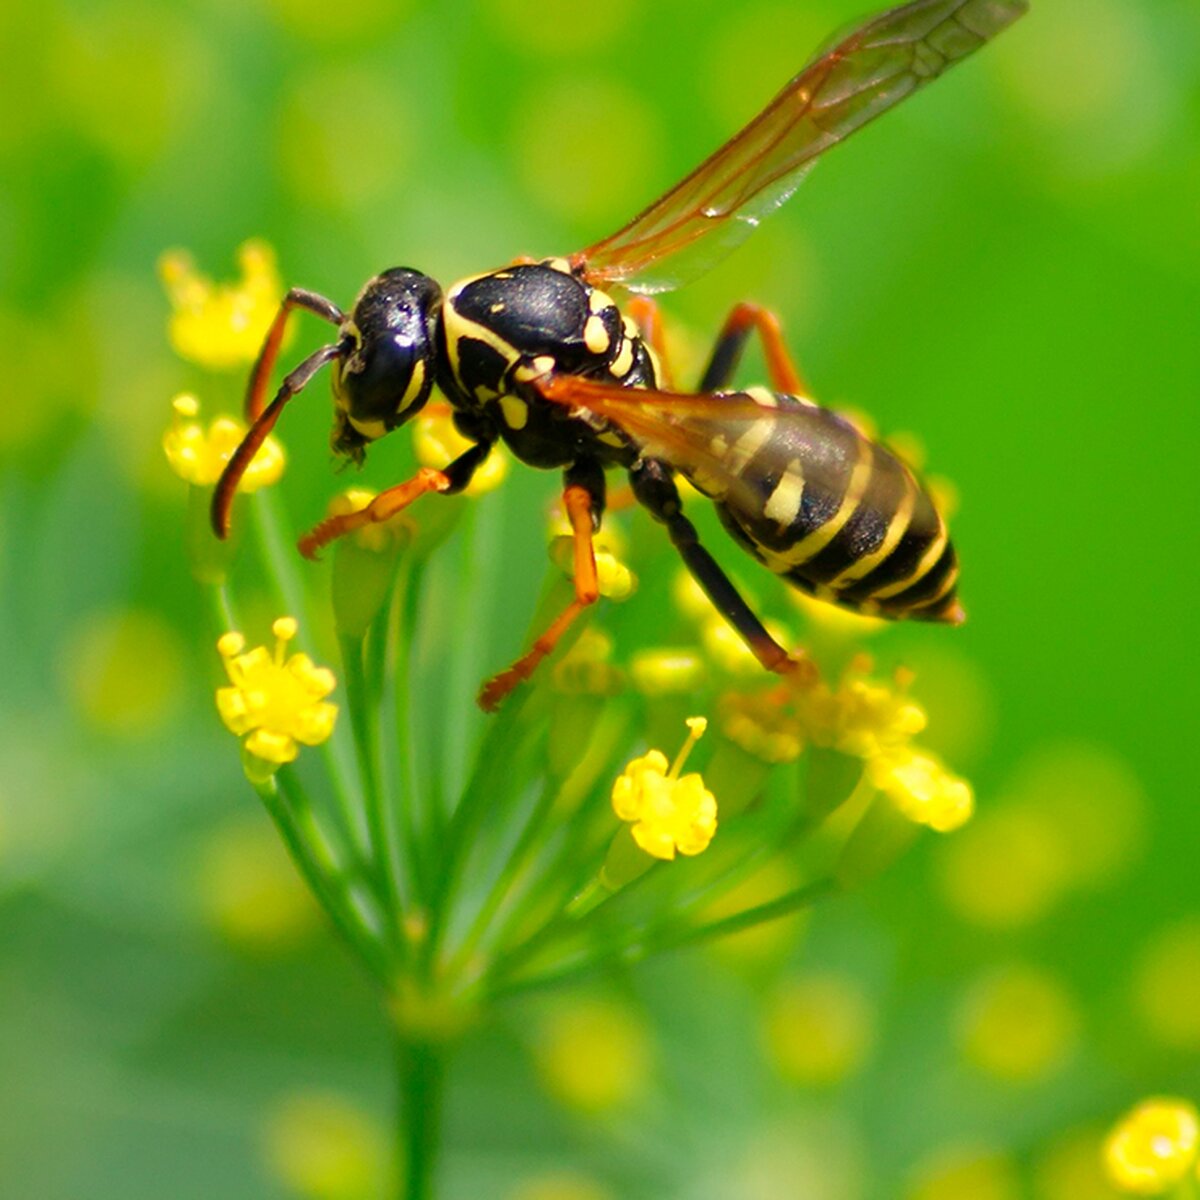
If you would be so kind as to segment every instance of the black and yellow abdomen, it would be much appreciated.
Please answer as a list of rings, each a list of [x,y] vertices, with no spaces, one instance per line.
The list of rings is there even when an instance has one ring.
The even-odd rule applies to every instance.
[[[758,560],[804,592],[865,614],[957,623],[964,617],[956,595],[958,563],[944,520],[929,492],[895,454],[861,433],[843,417],[801,398],[755,389],[727,397],[741,412],[737,420],[713,423],[710,450],[721,464],[720,472],[680,464],[686,476],[715,501],[721,520],[733,537]],[[752,400],[760,416],[743,416],[746,400]]]

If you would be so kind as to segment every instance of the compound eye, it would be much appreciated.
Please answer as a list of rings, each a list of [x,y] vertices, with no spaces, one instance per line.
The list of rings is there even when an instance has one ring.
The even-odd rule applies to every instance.
[[[402,334],[384,334],[373,336],[348,357],[338,379],[350,421],[369,437],[378,436],[402,423],[423,405],[431,389],[425,346]]]

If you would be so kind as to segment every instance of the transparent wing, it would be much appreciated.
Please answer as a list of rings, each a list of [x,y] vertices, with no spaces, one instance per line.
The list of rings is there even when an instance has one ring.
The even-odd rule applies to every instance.
[[[995,36],[1027,10],[1027,0],[918,0],[868,20],[802,70],[753,121],[668,192],[619,231],[575,255],[571,263],[598,286],[618,284],[641,294],[668,291],[701,274],[748,236],[760,222],[790,197],[818,156],[919,89]]]
[[[735,393],[686,394],[620,386],[561,374],[544,380],[535,385],[546,399],[578,412],[582,410],[611,422],[634,437],[649,457],[661,458],[714,498],[724,499],[743,511],[752,511],[761,503],[755,489],[765,477],[779,478],[793,460],[801,461],[807,482],[819,490],[835,492],[848,455],[855,455],[862,438],[849,423],[829,410],[794,398],[781,405],[767,389]],[[753,472],[745,471],[752,458],[755,465]]]

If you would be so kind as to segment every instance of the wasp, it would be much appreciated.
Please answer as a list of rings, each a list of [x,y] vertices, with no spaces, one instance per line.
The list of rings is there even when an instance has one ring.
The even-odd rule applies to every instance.
[[[566,258],[523,259],[443,287],[409,267],[387,269],[366,283],[349,313],[315,292],[292,288],[283,300],[248,380],[245,408],[250,427],[214,490],[211,523],[226,538],[238,480],[286,406],[326,364],[332,370],[334,452],[360,464],[368,445],[413,418],[439,388],[471,447],[440,470],[428,468],[377,495],[362,511],[326,518],[298,542],[309,559],[335,539],[370,523],[388,520],[426,493],[459,493],[499,440],[529,466],[563,471],[563,504],[573,532],[574,598],[518,660],[484,684],[477,698],[489,711],[534,670],[598,594],[593,542],[605,509],[607,470],[625,471],[635,500],[662,526],[691,573],[766,669],[788,675],[803,663],[773,638],[699,539],[680,502],[677,475],[713,500],[723,526],[748,553],[803,592],[865,614],[951,623],[964,619],[957,593],[958,563],[943,517],[927,490],[898,457],[810,398],[770,311],[745,303],[732,308],[695,392],[677,390],[664,347],[655,295],[690,281],[750,234],[763,218],[788,199],[819,155],[917,91],[1007,27],[1026,10],[1026,0],[915,0],[869,19],[808,64],[745,128],[617,232]],[[335,325],[338,335],[286,375],[270,403],[264,403],[286,325],[297,309]],[[728,391],[744,347],[754,333],[763,345],[770,387]],[[630,293],[622,308],[609,291]]]

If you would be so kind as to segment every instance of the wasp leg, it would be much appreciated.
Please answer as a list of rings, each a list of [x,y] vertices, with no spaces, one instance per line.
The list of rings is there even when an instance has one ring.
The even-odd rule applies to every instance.
[[[320,348],[286,376],[270,405],[257,414],[249,430],[226,464],[214,490],[210,511],[213,530],[219,538],[224,539],[229,535],[231,509],[238,485],[246,469],[275,425],[284,406],[309,383],[316,372],[327,363],[341,356],[342,348],[338,343]]]
[[[563,502],[572,530],[574,542],[573,578],[575,597],[533,644],[529,651],[507,668],[487,681],[478,694],[478,703],[486,712],[493,712],[517,685],[531,676],[538,666],[554,649],[561,638],[585,609],[595,603],[599,595],[593,540],[604,506],[604,478],[602,470],[594,463],[577,464],[566,472]]]
[[[244,403],[244,409],[247,420],[253,422],[261,415],[268,385],[280,348],[289,315],[295,308],[303,309],[336,325],[341,325],[345,316],[333,302],[317,294],[303,289],[293,288],[286,295],[269,329],[249,377]]]
[[[412,479],[383,491],[361,510],[326,518],[298,541],[298,549],[305,558],[314,559],[320,549],[338,538],[367,525],[388,520],[406,508],[422,495],[431,492],[454,494],[467,486],[475,471],[486,458],[493,445],[489,442],[481,442],[472,446],[442,470],[422,467]]]
[[[665,342],[665,332],[659,305],[648,296],[635,295],[625,306],[629,316],[639,327],[643,340],[648,343],[657,359],[659,377],[657,381],[659,387],[668,391],[674,389],[674,376]]]
[[[751,331],[757,330],[763,345],[769,381],[777,391],[793,394],[808,395],[808,387],[792,360],[783,340],[779,319],[772,311],[753,304],[740,302],[730,313],[719,334],[707,367],[697,390],[706,393],[726,389],[732,381]]]
[[[780,675],[811,674],[811,663],[793,656],[771,636],[718,564],[700,543],[695,527],[684,515],[671,468],[659,460],[643,459],[630,470],[630,479],[635,496],[655,520],[664,525],[670,539],[690,572],[718,610],[743,639],[763,667]]]

